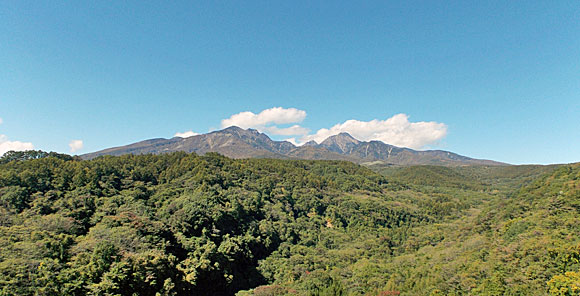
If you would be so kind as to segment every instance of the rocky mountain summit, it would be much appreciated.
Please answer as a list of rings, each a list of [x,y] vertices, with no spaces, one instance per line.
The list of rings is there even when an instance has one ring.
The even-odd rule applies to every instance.
[[[328,137],[319,144],[312,140],[300,146],[296,146],[287,141],[276,141],[254,129],[244,129],[234,126],[221,130],[185,138],[176,137],[169,139],[160,138],[147,140],[123,146],[111,148],[80,156],[86,160],[105,155],[142,154],[158,154],[178,151],[193,152],[201,155],[210,152],[216,152],[232,158],[264,158],[345,160],[360,163],[380,163],[394,165],[419,165],[423,164],[453,166],[470,165],[506,165],[499,162],[471,158],[446,151],[436,150],[419,151],[395,146],[378,141],[359,141],[347,133],[342,133]]]

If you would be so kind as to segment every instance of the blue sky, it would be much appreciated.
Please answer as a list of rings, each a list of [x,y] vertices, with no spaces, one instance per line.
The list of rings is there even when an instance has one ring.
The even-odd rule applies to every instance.
[[[424,149],[443,149],[474,157],[516,163],[555,163],[580,162],[580,1],[314,1],[171,1],[9,1],[0,1],[0,147],[25,147],[71,153],[70,142],[77,139],[74,155],[157,137],[170,138],[178,132],[204,133],[225,126],[223,121],[245,115],[244,123],[266,132],[276,139],[294,138],[298,142],[335,131],[357,129],[359,137],[386,139]],[[298,125],[302,134],[293,135],[279,131]],[[282,113],[258,114],[269,109]],[[289,120],[274,120],[279,115]]]

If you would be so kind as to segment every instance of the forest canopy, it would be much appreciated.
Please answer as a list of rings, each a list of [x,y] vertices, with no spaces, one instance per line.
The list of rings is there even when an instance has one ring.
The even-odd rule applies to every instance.
[[[549,167],[464,168],[412,167],[376,172],[350,162],[258,159],[230,159],[214,153],[201,156],[181,152],[159,155],[141,155],[107,156],[88,161],[62,154],[31,151],[6,153],[0,160],[0,295],[440,295],[577,295],[580,264],[580,164]]]

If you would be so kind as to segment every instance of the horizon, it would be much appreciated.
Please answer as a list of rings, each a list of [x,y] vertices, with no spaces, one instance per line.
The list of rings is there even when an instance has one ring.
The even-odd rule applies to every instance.
[[[120,3],[76,3],[29,1],[7,1],[0,4],[0,78],[0,155],[9,150],[40,150],[79,155],[150,139],[202,134],[234,125],[257,130],[275,140],[285,140],[298,145],[346,132],[360,141],[378,140],[391,145],[419,150],[442,150],[477,159],[486,159],[513,164],[544,164],[580,162],[580,24],[575,16],[580,13],[580,3],[564,1],[548,3],[459,2],[433,3],[426,1],[403,3],[366,2],[358,3],[309,2],[275,3],[253,2],[194,3],[179,1],[169,5],[132,1]]]
[[[297,148],[303,146],[308,143],[313,142],[317,145],[321,145],[325,141],[331,138],[336,136],[345,135],[359,142],[363,143],[376,142],[380,142],[385,144],[390,145],[380,140],[373,140],[365,141],[358,139],[347,132],[340,132],[340,133],[331,135],[319,142],[315,140],[311,140],[297,144],[284,139],[280,140],[275,140],[269,135],[258,130],[254,128],[243,128],[235,125],[231,125],[222,129],[210,131],[206,133],[200,134],[188,134],[178,133],[170,138],[160,138],[146,139],[125,145],[117,146],[113,147],[109,147],[105,149],[96,151],[91,151],[78,156],[86,156],[92,154],[101,152],[106,150],[111,149],[119,148],[147,141],[154,140],[170,140],[175,138],[186,139],[192,137],[197,137],[213,133],[218,133],[232,128],[239,129],[246,131],[255,132],[264,135],[273,141],[278,142],[285,142],[290,144]],[[439,149],[419,149],[415,151],[436,151],[449,152],[454,153],[451,151],[447,151]],[[406,149],[411,149],[411,148],[399,146],[394,147]],[[508,165],[519,165],[501,162],[496,162]],[[487,159],[478,159],[481,160],[489,160]],[[474,165],[475,166],[479,166],[482,164]]]

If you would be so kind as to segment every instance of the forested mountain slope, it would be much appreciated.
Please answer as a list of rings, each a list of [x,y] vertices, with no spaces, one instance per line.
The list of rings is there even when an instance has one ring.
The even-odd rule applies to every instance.
[[[508,167],[491,171],[484,167],[452,168],[449,180],[442,176],[440,168],[424,167],[407,168],[392,174],[390,179],[408,180],[410,172],[417,171],[414,176],[420,176],[420,172],[437,170],[441,186],[433,186],[432,180],[425,182],[423,178],[419,178],[421,185],[412,185],[413,189],[434,196],[450,190],[456,195],[458,173],[472,174],[463,188],[481,189],[480,184],[474,184],[474,180],[485,182],[496,181],[488,186],[489,193],[482,203],[470,208],[457,218],[413,228],[405,253],[388,260],[385,270],[390,270],[392,283],[388,288],[397,290],[406,295],[429,295],[428,290],[435,295],[579,295],[580,272],[580,163],[561,166],[530,166]],[[512,183],[514,178],[522,183]]]
[[[580,164],[555,167],[506,167],[491,171],[486,167],[458,168],[414,167],[381,175],[351,162],[259,159],[234,160],[212,153],[201,156],[179,152],[159,155],[130,155],[101,157],[88,161],[57,154],[20,155],[0,161],[0,295],[439,295],[570,295],[578,278],[580,244]]]

